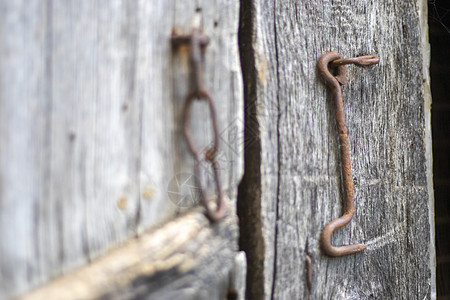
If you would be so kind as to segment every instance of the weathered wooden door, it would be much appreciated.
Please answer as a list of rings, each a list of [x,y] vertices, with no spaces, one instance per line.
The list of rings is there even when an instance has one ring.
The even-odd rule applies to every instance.
[[[8,1],[0,1],[0,299],[213,299],[431,299],[435,297],[430,120],[426,0],[392,1],[306,1],[226,1]],[[195,88],[191,43],[173,46],[171,36],[191,34],[194,26],[210,38],[202,53],[203,87],[210,94],[217,116],[219,146],[216,155],[219,176],[226,198],[227,216],[216,223],[209,220],[199,202],[198,183],[193,177],[196,164],[183,137],[183,109],[188,93]],[[337,51],[345,57],[374,54],[380,57],[380,64],[368,67],[347,66],[348,84],[343,86],[344,108],[348,126],[356,212],[351,223],[333,234],[333,245],[366,244],[366,251],[334,259],[324,254],[318,239],[326,224],[343,213],[343,198],[339,148],[332,96],[317,70],[317,59],[327,51]],[[214,132],[207,103],[198,100],[191,106],[189,128],[196,145],[207,150],[213,140]],[[200,173],[208,192],[215,192],[213,167],[201,160]]]
[[[193,172],[193,160],[188,151],[181,130],[181,113],[186,95],[189,91],[189,61],[188,48],[172,49],[170,38],[173,30],[189,35],[194,17],[200,13],[202,30],[210,35],[210,43],[205,54],[205,86],[213,97],[217,112],[221,140],[220,153],[223,163],[220,172],[223,187],[235,204],[237,188],[243,169],[239,141],[233,137],[243,133],[243,99],[238,47],[239,2],[234,2],[163,1],[1,1],[0,18],[0,130],[1,189],[0,212],[0,299],[21,294],[77,267],[107,256],[107,251],[137,237],[145,240],[145,231],[178,215],[183,208],[169,193],[178,189],[172,182]],[[181,265],[185,272],[200,258],[224,258],[202,276],[206,283],[212,282],[215,271],[230,270],[237,245],[236,219],[231,217],[227,229],[211,229],[200,212],[181,217],[179,228],[164,231],[166,240],[150,240],[139,256],[136,249],[125,252],[128,257],[113,259],[114,267],[106,266],[101,276],[81,275],[72,280],[65,280],[71,287],[62,286],[52,299],[70,299],[94,298],[112,294],[132,296],[122,285],[131,280],[129,272],[120,278],[114,273],[132,269],[135,263],[129,256],[134,255],[149,275],[152,267],[145,263],[145,257],[156,250],[160,258],[151,257],[155,270],[172,267],[180,262],[170,255],[171,251],[199,253]],[[193,109],[191,126],[198,144],[208,146],[210,132],[206,106],[200,104]],[[193,285],[185,294],[213,295],[216,285],[207,288]],[[171,280],[172,292],[182,288],[177,280]],[[170,249],[169,241],[176,241],[178,248]],[[225,244],[227,252],[216,251]],[[108,272],[113,282],[104,281]],[[183,236],[191,244],[182,245]],[[136,287],[135,294],[144,293]]]
[[[426,1],[260,1],[244,2],[240,36],[246,99],[249,109],[245,132],[260,136],[259,142],[246,152],[244,181],[240,188],[241,244],[248,257],[248,294],[250,299],[305,299],[309,293],[311,299],[421,299],[435,297],[432,195],[429,77],[428,72],[429,54],[426,19]],[[344,106],[349,134],[356,207],[352,223],[334,233],[333,244],[338,245],[365,243],[368,249],[360,253],[338,258],[324,256],[318,241],[325,224],[343,214],[339,148],[331,94],[316,69],[317,59],[327,51],[337,51],[345,57],[374,54],[380,57],[380,64],[368,67],[347,66],[348,84],[343,86]],[[306,254],[312,259],[312,285],[308,294],[305,270]]]

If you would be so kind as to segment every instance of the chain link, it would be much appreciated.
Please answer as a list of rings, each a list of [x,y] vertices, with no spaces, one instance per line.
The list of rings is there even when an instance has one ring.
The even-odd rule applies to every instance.
[[[183,123],[183,133],[185,137],[188,148],[194,158],[195,164],[194,170],[196,181],[200,191],[200,196],[201,202],[206,211],[206,216],[213,222],[217,221],[223,218],[227,212],[224,203],[225,194],[222,190],[219,173],[219,166],[216,157],[218,149],[219,134],[217,122],[217,117],[214,103],[210,95],[204,87],[204,70],[203,72],[204,51],[209,42],[209,37],[201,33],[199,29],[194,28],[191,35],[174,35],[171,42],[175,45],[183,43],[190,43],[190,61],[193,69],[194,79],[193,90],[187,95],[182,113]],[[193,141],[193,137],[189,128],[191,111],[191,107],[195,100],[207,102],[211,119],[213,138],[212,146],[205,151],[196,147]],[[209,163],[212,167],[215,186],[218,195],[215,197],[207,194],[206,188],[200,179],[202,171],[201,166],[203,162]],[[211,204],[216,197],[216,207],[214,209]]]

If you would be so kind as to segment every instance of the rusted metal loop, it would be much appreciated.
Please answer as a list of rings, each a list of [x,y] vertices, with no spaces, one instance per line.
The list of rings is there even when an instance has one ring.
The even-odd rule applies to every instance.
[[[348,58],[342,59],[340,54],[336,52],[328,52],[320,57],[317,65],[320,74],[323,78],[332,92],[335,110],[335,115],[339,139],[341,162],[341,169],[344,193],[344,214],[340,217],[328,223],[322,232],[320,240],[321,246],[326,254],[333,257],[353,254],[363,250],[367,247],[362,244],[349,245],[336,247],[331,244],[332,235],[335,230],[349,224],[355,212],[353,183],[350,160],[350,148],[348,138],[348,132],[346,124],[343,103],[341,86],[347,82],[347,78],[345,72],[345,64],[368,65],[379,63],[379,58],[375,56],[366,56],[354,58]],[[336,76],[331,73],[329,66],[333,67],[335,65],[336,71]]]
[[[186,98],[184,107],[183,112],[183,132],[187,142],[188,147],[190,151],[196,160],[200,160],[205,159],[209,161],[213,160],[217,151],[218,147],[218,139],[219,135],[218,131],[217,120],[214,104],[210,96],[206,91],[202,90],[197,90],[199,91],[194,91],[188,94]],[[199,149],[194,145],[192,136],[191,132],[189,128],[190,118],[190,109],[192,104],[196,100],[203,100],[207,102],[209,108],[213,131],[213,140],[212,145],[208,150],[204,151]],[[200,157],[203,153],[204,157]]]
[[[205,209],[205,213],[208,218],[211,222],[216,222],[221,220],[227,215],[227,211],[224,199],[226,196],[221,187],[219,175],[217,162],[215,160],[211,161],[214,177],[215,187],[217,192],[216,196],[210,195],[206,195],[206,190],[199,179],[201,178],[201,169],[200,164],[197,160],[195,169],[197,181],[197,184],[200,188],[200,197],[202,204]],[[216,205],[215,209],[211,207],[211,202],[213,202],[215,197]]]
[[[222,189],[220,181],[217,161],[215,159],[218,147],[218,142],[219,136],[217,122],[217,118],[213,101],[208,92],[201,90],[197,90],[188,94],[185,101],[185,105],[183,111],[183,131],[188,147],[196,162],[195,173],[197,180],[197,184],[200,188],[200,199],[206,211],[206,215],[211,222],[215,222],[220,220],[226,215],[227,211],[224,202],[224,193]],[[213,133],[213,139],[212,146],[206,150],[197,148],[194,144],[191,132],[189,129],[190,117],[190,108],[195,99],[205,101],[208,103],[212,125]],[[201,171],[200,162],[204,160],[209,161],[212,165],[215,187],[217,192],[216,207],[215,209],[211,208],[212,196],[206,194],[206,189],[198,178],[201,178]]]
[[[340,89],[340,85],[344,85],[348,82],[346,74],[345,65],[341,65],[336,67],[336,75],[333,75],[329,69],[329,64],[334,61],[343,58],[340,54],[336,52],[328,52],[321,56],[318,62],[318,68],[320,75],[324,78],[326,82],[329,87],[333,86],[333,88],[338,88]],[[338,85],[335,87],[336,82]]]

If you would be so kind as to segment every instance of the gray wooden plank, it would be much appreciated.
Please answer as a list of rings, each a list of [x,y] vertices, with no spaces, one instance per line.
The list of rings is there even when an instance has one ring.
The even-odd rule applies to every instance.
[[[178,173],[192,174],[193,162],[184,143],[180,128],[181,118],[180,112],[189,87],[188,48],[174,52],[169,41],[172,29],[189,34],[194,18],[198,17],[204,30],[212,38],[206,53],[205,70],[206,85],[217,107],[221,137],[221,177],[233,203],[237,193],[236,188],[242,173],[242,147],[235,135],[241,136],[243,128],[242,103],[242,84],[237,44],[238,1],[199,2],[195,1],[127,1],[116,0],[105,2],[77,1],[0,1],[0,162],[0,194],[0,300],[19,294],[88,262],[128,239],[159,223],[164,222],[183,211],[168,196],[168,184]],[[206,146],[211,140],[205,107],[199,105],[192,126],[196,139]],[[229,250],[236,246],[231,242]]]
[[[35,2],[26,3],[18,2],[1,2],[0,51],[0,153],[1,169],[0,182],[0,228],[2,242],[0,244],[0,290],[4,291],[13,286],[17,289],[25,289],[27,285],[27,278],[39,276],[38,267],[35,263],[35,245],[37,241],[35,226],[35,211],[38,205],[38,198],[45,194],[45,183],[50,169],[41,161],[49,156],[48,145],[48,135],[49,121],[47,113],[51,103],[49,96],[49,87],[44,84],[49,75],[46,52],[48,37],[45,30],[48,17],[45,3]],[[29,151],[32,147],[36,151]]]
[[[308,297],[305,278],[305,254],[311,255],[313,272],[311,299],[409,298],[414,299],[432,298],[434,294],[433,264],[432,193],[429,114],[430,101],[427,95],[428,57],[426,50],[426,4],[422,1],[389,2],[385,1],[254,1],[243,5],[242,16],[247,16],[241,27],[242,60],[253,60],[244,71],[247,118],[246,134],[248,138],[255,134],[261,138],[256,145],[247,148],[244,180],[240,190],[247,205],[239,204],[241,231],[241,247],[247,251],[249,268],[247,296],[251,299],[299,299]],[[340,258],[331,258],[323,255],[318,242],[321,231],[328,222],[342,214],[342,199],[338,144],[331,95],[316,69],[317,59],[327,51],[337,51],[347,57],[376,53],[381,59],[380,65],[365,68],[347,67],[349,82],[343,89],[345,111],[349,133],[357,212],[350,225],[336,232],[333,237],[333,244],[366,243],[369,247],[362,253]],[[253,24],[247,24],[249,14]]]

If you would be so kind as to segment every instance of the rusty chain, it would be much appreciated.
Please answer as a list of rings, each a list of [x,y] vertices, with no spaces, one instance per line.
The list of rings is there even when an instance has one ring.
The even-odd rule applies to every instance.
[[[182,113],[183,123],[183,133],[185,137],[188,148],[194,159],[195,163],[194,172],[197,186],[199,187],[201,202],[206,211],[206,216],[213,222],[217,221],[223,218],[227,212],[224,203],[225,194],[222,189],[219,174],[219,168],[216,156],[218,149],[219,134],[217,121],[217,117],[213,100],[204,87],[204,70],[203,72],[204,51],[209,42],[209,37],[201,33],[199,29],[194,28],[191,35],[172,35],[172,44],[176,46],[182,44],[190,44],[190,62],[193,69],[194,79],[192,91],[188,93]],[[213,139],[212,146],[205,151],[196,147],[193,141],[192,133],[189,128],[191,107],[195,100],[207,102],[211,119],[213,135]],[[201,170],[201,163],[205,161],[211,164],[213,172],[215,187],[217,192],[215,209],[211,206],[214,196],[207,195],[206,188],[200,180]]]

